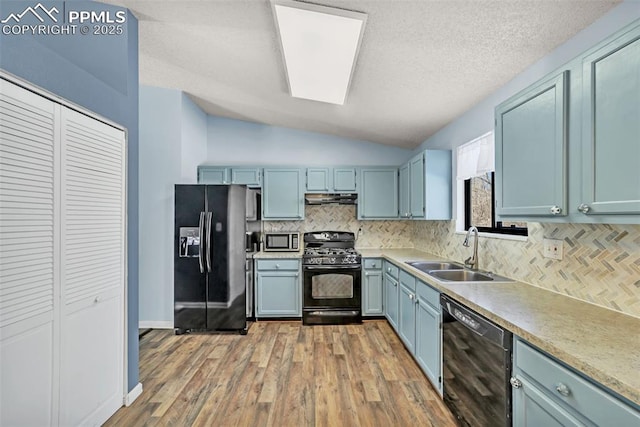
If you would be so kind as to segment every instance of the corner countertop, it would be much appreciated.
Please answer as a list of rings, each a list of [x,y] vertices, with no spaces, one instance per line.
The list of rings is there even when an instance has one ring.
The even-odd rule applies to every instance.
[[[385,258],[433,287],[450,296],[508,330],[640,406],[640,318],[627,315],[522,282],[478,282],[456,283],[439,281],[404,262],[408,261],[429,260],[439,261],[444,259],[415,249],[377,249],[357,248],[364,258]]]

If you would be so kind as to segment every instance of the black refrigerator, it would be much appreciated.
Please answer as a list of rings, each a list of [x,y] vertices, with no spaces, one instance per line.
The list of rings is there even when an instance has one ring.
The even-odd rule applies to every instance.
[[[174,281],[174,328],[176,335],[191,331],[237,331],[244,335],[247,331],[245,253],[246,219],[246,187],[238,185],[175,185]]]

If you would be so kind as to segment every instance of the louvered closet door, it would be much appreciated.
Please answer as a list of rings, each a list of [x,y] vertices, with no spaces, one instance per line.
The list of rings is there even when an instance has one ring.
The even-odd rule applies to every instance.
[[[56,424],[56,394],[55,379],[57,372],[57,296],[55,248],[57,244],[56,215],[57,166],[55,156],[59,142],[55,124],[59,106],[26,90],[0,79],[0,426],[47,426]]]
[[[62,323],[60,393],[60,425],[90,425],[101,424],[122,405],[123,391],[123,343],[124,319],[123,306],[125,275],[125,137],[123,132],[71,110],[62,108],[61,179],[61,233]]]

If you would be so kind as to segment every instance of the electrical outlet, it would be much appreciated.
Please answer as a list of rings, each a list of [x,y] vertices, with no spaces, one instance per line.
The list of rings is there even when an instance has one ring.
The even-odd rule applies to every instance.
[[[548,258],[559,260],[563,260],[563,240],[556,239],[552,239],[544,238],[543,241],[543,257]]]

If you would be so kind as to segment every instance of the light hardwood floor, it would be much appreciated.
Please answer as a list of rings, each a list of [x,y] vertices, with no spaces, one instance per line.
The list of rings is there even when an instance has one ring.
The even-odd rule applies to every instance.
[[[140,378],[144,388],[143,394],[129,408],[122,408],[107,421],[106,426],[132,426],[155,425],[178,426],[376,426],[455,426],[453,417],[386,321],[370,320],[360,325],[336,326],[304,326],[299,322],[268,321],[253,323],[247,336],[233,335],[188,335],[176,336],[169,330],[155,330],[142,337],[140,344]]]

